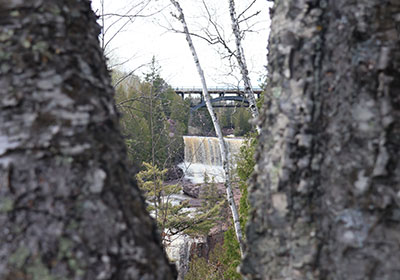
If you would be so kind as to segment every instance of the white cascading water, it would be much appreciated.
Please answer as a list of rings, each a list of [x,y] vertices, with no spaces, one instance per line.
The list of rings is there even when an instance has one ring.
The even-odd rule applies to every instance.
[[[189,179],[193,183],[198,184],[204,182],[204,174],[208,174],[207,175],[211,181],[213,177],[215,182],[224,182],[225,178],[221,158],[219,145],[217,137],[188,136],[184,136],[184,141],[185,149],[184,153],[185,161],[178,166],[184,170],[185,178]],[[236,155],[239,153],[243,140],[240,138],[225,138],[227,145],[229,159],[234,167]]]

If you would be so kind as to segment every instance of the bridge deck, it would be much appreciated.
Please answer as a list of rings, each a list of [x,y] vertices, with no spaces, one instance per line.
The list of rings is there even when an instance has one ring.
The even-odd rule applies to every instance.
[[[208,91],[211,94],[230,94],[243,95],[245,92],[244,88],[209,88]],[[202,94],[202,88],[176,88],[175,91],[178,94],[182,96],[183,95],[196,94]],[[253,92],[257,95],[257,97],[262,93],[262,89],[260,88],[253,88]]]
[[[248,106],[248,102],[245,97],[245,93],[244,88],[209,88],[208,91],[212,98],[211,101],[213,103],[213,107],[237,107]],[[191,109],[195,111],[200,108],[205,106],[205,102],[202,95],[202,88],[176,88],[175,91],[183,100],[187,95],[191,96],[193,94],[200,94],[200,102],[197,104],[192,104]],[[262,92],[262,88],[253,88],[253,91],[256,97],[259,98]],[[232,104],[228,103],[229,104],[223,105],[219,104],[220,101],[232,101],[241,102],[236,104]],[[216,94],[219,97],[215,97]]]
[[[213,99],[211,99],[211,103],[217,103],[221,101],[236,101],[240,103],[234,104],[226,104],[225,106],[220,104],[213,104],[213,107],[241,107],[243,106],[248,107],[248,103],[249,103],[245,97],[243,96],[221,96]],[[196,105],[191,106],[191,109],[194,111],[198,110],[198,109],[206,106],[206,104],[204,100],[203,101]]]

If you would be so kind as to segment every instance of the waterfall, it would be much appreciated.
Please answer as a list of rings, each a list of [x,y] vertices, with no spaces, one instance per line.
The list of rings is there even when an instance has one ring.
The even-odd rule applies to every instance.
[[[180,166],[184,171],[185,177],[195,183],[200,183],[204,182],[204,174],[206,173],[210,179],[213,178],[215,182],[222,182],[225,180],[223,171],[218,138],[214,137],[190,136],[184,136],[185,153],[184,151],[185,161]],[[228,158],[231,160],[233,167],[235,162],[235,156],[239,153],[243,140],[240,138],[225,138],[228,152]]]
[[[186,178],[196,185],[204,182],[204,173],[207,173],[208,177],[216,182],[224,182],[224,172],[221,159],[218,138],[214,137],[190,136],[184,136],[184,144],[185,148],[184,153],[185,161],[178,166],[183,169]],[[213,235],[197,235],[196,237],[190,236],[182,232],[172,237],[166,245],[166,252],[170,260],[175,263],[179,274],[177,279],[180,280],[184,279],[184,275],[188,272],[190,259],[199,248],[204,257],[208,255],[212,240],[207,238]],[[233,167],[235,166],[236,156],[239,152],[243,141],[241,138],[225,138],[227,146],[228,157]],[[184,194],[175,194],[171,196],[171,201],[174,205],[179,204],[187,198],[192,199]],[[195,207],[191,208],[187,208],[188,218],[198,214],[204,214]],[[218,234],[223,235],[222,228],[213,233],[214,238]],[[202,186],[192,186],[190,183],[189,186],[197,188]],[[167,235],[168,237],[168,230],[166,230]],[[205,250],[200,248],[206,248],[206,252]]]

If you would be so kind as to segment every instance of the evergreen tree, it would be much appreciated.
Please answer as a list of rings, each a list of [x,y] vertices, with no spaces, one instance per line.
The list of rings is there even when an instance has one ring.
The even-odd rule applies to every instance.
[[[257,136],[254,132],[246,135],[243,143],[240,149],[240,152],[237,158],[237,162],[236,173],[240,181],[238,182],[241,195],[239,206],[240,220],[243,231],[244,230],[248,219],[250,206],[248,200],[248,182],[252,173],[253,173],[256,162],[255,157],[255,152],[257,145]]]
[[[251,112],[246,108],[237,108],[237,109],[232,117],[233,121],[234,131],[235,136],[242,136],[248,133],[252,130],[252,126],[249,121],[251,118]]]
[[[144,192],[147,202],[147,210],[154,215],[156,221],[164,244],[170,231],[179,227],[185,221],[187,221],[187,214],[181,210],[188,205],[186,202],[175,205],[172,202],[171,195],[180,193],[181,187],[177,185],[165,185],[163,178],[168,169],[161,170],[155,165],[144,162],[143,165],[145,169],[138,173],[136,177],[138,181],[140,189]]]
[[[225,198],[218,193],[217,187],[213,178],[212,177],[211,182],[209,177],[205,172],[204,177],[204,181],[201,192],[199,197],[202,201],[202,204],[197,211],[199,213],[190,219],[187,223],[187,230],[184,231],[191,235],[206,235],[209,233],[210,229],[217,225],[221,220],[221,214],[224,208],[226,210],[226,203]]]
[[[201,196],[204,202],[202,206],[197,210],[198,214],[194,216],[189,215],[185,210],[188,206],[188,200],[177,204],[173,203],[172,195],[181,193],[181,187],[178,185],[169,185],[164,183],[164,176],[168,169],[160,170],[157,166],[144,162],[143,165],[144,169],[138,173],[136,177],[140,188],[144,193],[147,203],[147,209],[153,216],[156,220],[161,237],[164,245],[168,243],[174,235],[181,233],[189,234],[194,236],[207,234],[210,230],[220,219],[220,215],[223,208],[226,207],[224,198],[218,195],[216,188],[215,183],[206,183],[206,189]]]
[[[189,104],[180,98],[160,76],[159,69],[153,57],[149,72],[144,75],[145,77],[143,81],[136,77],[126,79],[117,86],[117,93],[115,97],[118,109],[122,113],[121,124],[128,148],[129,157],[137,166],[141,166],[143,161],[167,168],[172,167],[178,163],[183,161],[183,156],[184,146],[182,136],[187,133],[187,126],[189,115]],[[113,78],[117,80],[123,74],[114,70]]]

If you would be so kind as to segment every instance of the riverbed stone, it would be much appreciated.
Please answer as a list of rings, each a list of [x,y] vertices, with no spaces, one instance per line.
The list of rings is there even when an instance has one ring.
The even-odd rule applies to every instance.
[[[199,198],[200,193],[201,185],[187,184],[186,183],[183,187],[183,192],[187,195],[194,198]]]

